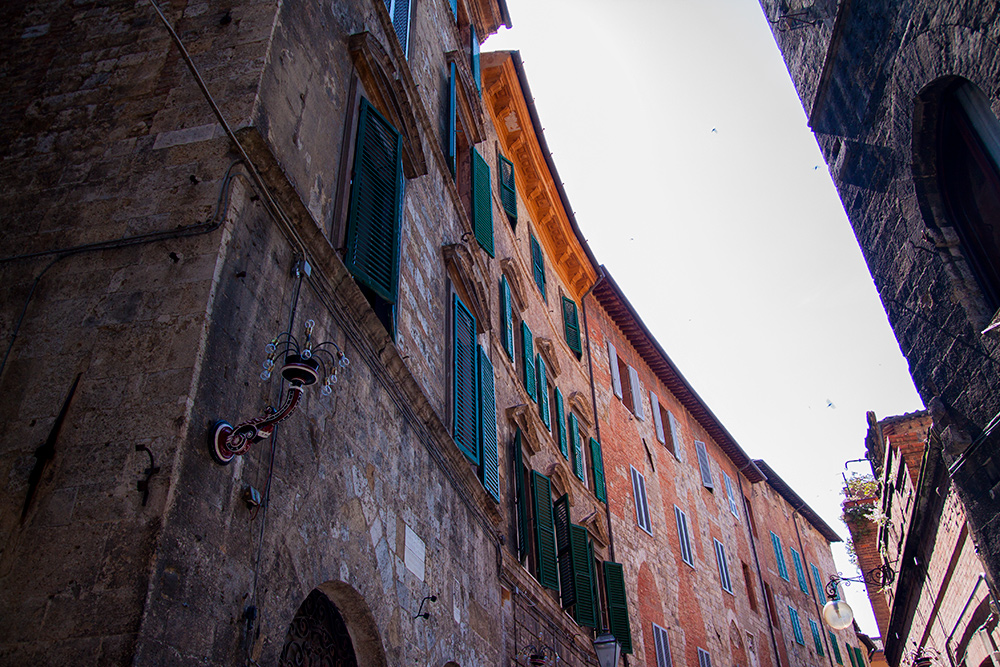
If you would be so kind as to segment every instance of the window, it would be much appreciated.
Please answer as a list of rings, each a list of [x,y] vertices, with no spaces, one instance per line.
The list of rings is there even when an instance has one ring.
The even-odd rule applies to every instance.
[[[678,541],[680,546],[682,561],[694,568],[692,547],[691,545],[686,514],[675,505],[674,509],[678,535]]]
[[[480,48],[480,44],[476,34],[474,26],[470,24],[470,64],[472,72],[472,76],[477,90],[481,93],[482,88],[481,77]]]
[[[619,399],[623,399],[623,387],[622,387],[619,361],[615,347],[609,340],[607,343],[613,392]]]
[[[824,652],[822,640],[817,623],[811,619],[809,619],[809,623],[811,632],[814,642],[815,649],[818,656],[824,656]]]
[[[808,585],[803,566],[803,562],[801,556],[794,548],[790,548],[791,553],[799,587],[802,592],[809,594]]]
[[[759,612],[757,600],[756,598],[755,587],[749,567],[746,563],[741,561],[741,565],[747,592],[749,605],[752,611]]]
[[[713,538],[714,545],[720,577],[721,586],[723,590],[733,595],[733,593],[724,546],[721,542]]]
[[[547,428],[551,430],[551,421],[548,388],[545,363],[540,353],[536,356],[537,382],[537,391],[539,411],[540,418]]]
[[[519,427],[516,431],[512,446],[513,477],[515,485],[515,503],[516,553],[519,562],[524,563],[530,552],[529,544],[530,540],[528,528],[528,499],[527,486],[525,482],[526,470],[523,464],[522,443],[522,435]]]
[[[627,654],[632,653],[631,634],[622,564],[607,561],[603,563],[605,588],[607,599],[608,623],[610,632],[620,644],[622,653]]]
[[[511,292],[510,287],[505,275],[501,275],[500,284],[500,305],[502,322],[501,333],[502,346],[508,357],[512,362],[514,359],[514,339],[513,310]]]
[[[805,644],[801,626],[797,610],[790,606],[788,606],[790,621],[796,643],[804,646]]]
[[[565,459],[569,459],[567,428],[563,396],[557,386],[554,391],[554,396],[556,423],[557,437],[560,450]]]
[[[672,667],[672,661],[669,640],[667,631],[663,628],[654,623],[652,624],[653,632],[657,667]]]
[[[635,369],[630,366],[628,368],[629,381],[631,392],[631,404],[630,408],[635,416],[640,420],[644,420],[644,410],[642,400],[642,395],[638,375]]]
[[[479,476],[485,488],[496,502],[500,502],[500,488],[496,410],[494,369],[483,348],[478,345],[479,361],[479,443],[480,461]]]
[[[631,367],[619,357],[617,360],[617,373],[619,378],[628,378],[628,383],[620,381],[621,387],[621,396],[622,402],[634,415],[633,385],[631,379]]]
[[[494,256],[494,242],[492,216],[492,203],[490,169],[487,163],[474,147],[471,149],[472,163],[472,220],[474,233],[478,243],[483,250],[492,257]]]
[[[408,56],[408,46],[410,15],[410,0],[385,0],[386,8],[393,23],[393,27],[404,56]]]
[[[578,358],[582,355],[582,349],[579,322],[576,302],[566,297],[562,297],[564,332],[565,340],[572,351],[576,354]]]
[[[723,472],[724,482],[726,489],[727,497],[730,511],[735,517],[739,518],[738,505],[736,501],[735,495],[734,485],[732,480],[727,473]]]
[[[600,443],[595,438],[590,438],[590,442],[591,465],[593,484],[593,490],[596,498],[603,502],[607,502],[602,451]]]
[[[814,580],[816,597],[818,602],[823,605],[827,602],[825,594],[825,589],[818,569],[815,564],[810,564],[812,575]]]
[[[608,347],[613,389],[616,396],[621,399],[623,404],[640,420],[644,420],[644,412],[642,404],[640,384],[636,370],[623,361],[618,355],[614,346],[609,340]],[[622,377],[628,377],[628,383],[623,383]]]
[[[836,636],[832,631],[828,631],[828,635],[830,642],[834,655],[835,660],[839,665],[843,665],[842,657],[840,649],[837,643]]]
[[[560,583],[560,594],[563,608],[573,608],[574,619],[581,625],[596,627],[598,618],[597,609],[597,601],[594,595],[593,547],[585,528],[571,523],[568,496],[564,495],[555,504],[555,521]]]
[[[705,488],[710,489],[714,489],[714,485],[708,456],[705,443],[696,440],[695,443],[702,483]]]
[[[779,576],[786,581],[790,581],[785,559],[783,553],[780,538],[772,531],[770,534]]]
[[[777,610],[772,590],[769,584],[765,582],[764,584],[765,596],[765,601],[767,605],[769,619],[773,627],[779,625]]]
[[[516,225],[517,215],[516,190],[514,168],[513,163],[501,154],[498,154],[498,172],[502,206],[508,218],[512,225]]]
[[[711,667],[711,661],[709,652],[699,647],[697,649],[698,655],[699,667]]]
[[[581,438],[578,419],[575,414],[571,412],[569,419],[569,434],[572,447],[572,464],[574,472],[578,479],[585,482],[585,469]]]
[[[522,354],[524,366],[524,373],[523,377],[526,389],[530,399],[537,402],[536,372],[534,360],[535,356],[533,342],[533,336],[526,322],[522,321],[521,325],[523,346]]]
[[[747,496],[743,496],[745,510],[749,521],[752,533],[756,538],[758,535],[751,504],[750,500]]]
[[[538,567],[538,580],[543,586],[558,591],[558,576],[556,560],[556,549],[554,523],[553,504],[551,494],[551,484],[549,478],[532,470],[531,474],[535,530],[536,560]]]
[[[670,428],[669,433],[670,442],[667,446],[679,461],[683,461],[682,434],[680,424],[673,414],[667,410],[668,419]]]
[[[365,98],[361,99],[345,246],[345,264],[356,280],[377,315],[390,334],[394,334],[397,291],[400,236],[400,222],[403,198],[402,147],[400,134]]]
[[[532,260],[533,276],[536,284],[543,298],[547,301],[544,259],[540,245],[534,235],[530,235],[530,245]]]
[[[643,475],[634,468],[630,466],[638,526],[651,535],[652,535],[650,518],[645,488],[645,483]]]
[[[653,391],[649,391],[650,395],[651,410],[653,417],[654,426],[657,439],[660,443],[666,445],[666,441],[663,420],[663,414],[665,411],[660,404],[657,396]]]

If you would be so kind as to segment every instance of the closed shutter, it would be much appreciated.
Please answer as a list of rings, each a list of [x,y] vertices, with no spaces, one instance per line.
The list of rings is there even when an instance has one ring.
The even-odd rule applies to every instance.
[[[865,663],[862,651],[859,647],[854,647],[856,657],[856,661],[857,667],[865,667]]]
[[[547,300],[545,284],[545,274],[544,259],[541,248],[539,243],[533,235],[530,235],[530,242],[534,280],[543,298]]]
[[[453,434],[457,447],[472,461],[478,464],[479,414],[477,395],[478,378],[477,373],[477,347],[475,338],[476,326],[475,319],[457,296],[453,294],[454,347],[453,400]]]
[[[809,619],[810,628],[813,639],[816,652],[818,656],[822,657],[824,654],[823,643],[817,623],[811,619]]]
[[[656,436],[658,441],[665,444],[665,435],[661,411],[657,395],[654,392],[650,391],[651,410],[653,415]]]
[[[611,633],[621,645],[623,653],[632,653],[631,635],[622,564],[607,561],[603,563],[605,587],[608,603],[608,619]]]
[[[784,580],[789,581],[789,577],[780,539],[773,531],[770,534],[779,576]]]
[[[815,564],[810,564],[811,571],[813,576],[815,587],[815,592],[817,600],[823,606],[827,601],[825,593],[825,588],[818,569]]]
[[[345,264],[356,280],[390,304],[395,303],[398,278],[398,262],[402,180],[400,134],[362,97],[351,191],[351,197],[347,231]]]
[[[590,447],[593,472],[594,490],[596,498],[603,502],[607,502],[605,483],[605,479],[601,444],[595,438],[590,438]]]
[[[501,275],[500,285],[501,314],[503,321],[501,332],[503,347],[508,357],[513,361],[514,355],[513,308],[510,287],[505,275]]]
[[[683,462],[684,458],[682,443],[683,443],[682,432],[679,422],[673,414],[668,411],[669,424],[674,453],[678,460]]]
[[[555,404],[557,433],[560,450],[564,458],[569,459],[568,446],[567,429],[565,415],[564,402],[561,392],[557,386],[554,393],[555,399]]]
[[[456,65],[453,61],[450,65],[449,94],[447,152],[447,162],[453,178],[456,174],[457,152],[457,70]]]
[[[828,635],[832,649],[833,649],[835,659],[838,664],[843,665],[841,652],[837,642],[836,636],[832,631],[828,631]]]
[[[480,434],[480,451],[481,455],[480,476],[484,486],[491,496],[499,503],[500,497],[500,489],[496,408],[494,369],[483,348],[479,346],[479,358]]]
[[[502,155],[498,155],[498,166],[502,207],[511,222],[515,223],[517,219],[516,188],[514,169],[513,163]]]
[[[855,654],[853,648],[845,643],[845,647],[852,666],[853,667],[857,667],[857,664]]]
[[[796,572],[798,585],[801,591],[808,594],[808,585],[804,571],[802,559],[799,553],[793,548],[790,549],[792,556],[794,565]]]
[[[696,449],[703,486],[710,489],[714,489],[714,485],[711,472],[709,461],[705,444],[700,441],[695,441]]]
[[[654,623],[653,628],[654,641],[657,667],[672,667],[672,659],[670,651],[669,639],[667,631]]]
[[[570,540],[570,511],[568,495],[565,494],[554,503],[554,516],[557,554],[559,570],[560,588],[560,595],[563,608],[567,608],[576,603],[576,591],[573,573],[573,564]]]
[[[805,644],[797,610],[790,606],[788,606],[790,621],[796,643],[803,645]]]
[[[472,202],[474,230],[477,241],[482,248],[492,257],[494,256],[494,244],[492,216],[491,182],[489,166],[476,149],[472,147]]]
[[[477,90],[481,92],[481,77],[480,54],[480,45],[474,27],[470,25],[471,40],[470,47],[470,58],[473,80]]]
[[[581,438],[579,431],[579,427],[577,418],[575,414],[570,413],[569,420],[569,434],[572,445],[572,462],[574,473],[581,481],[585,481],[584,472],[584,465]]]
[[[563,297],[562,302],[563,307],[564,333],[566,341],[569,346],[578,356],[582,354],[582,349],[577,307],[576,303],[571,299]]]
[[[537,401],[535,376],[533,339],[532,334],[527,324],[522,321],[521,328],[522,332],[524,371],[524,377],[525,387],[529,396],[532,401]]]
[[[539,353],[536,358],[538,397],[539,413],[542,421],[547,428],[551,429],[551,422],[549,402],[549,397],[547,388],[546,369],[542,356]]]
[[[617,353],[615,346],[609,341],[608,346],[609,359],[612,383],[614,393],[620,400],[623,396]]]
[[[553,509],[550,481],[548,477],[532,471],[537,558],[539,574],[539,582],[544,586],[554,590],[558,590],[558,584]]]
[[[589,562],[588,535],[586,529],[580,526],[571,524],[569,528],[570,544],[575,594],[574,618],[578,624],[593,627],[597,625],[594,607],[592,580],[592,569]]]
[[[629,366],[629,377],[633,406],[633,412],[638,419],[643,420],[645,419],[640,385],[637,372],[633,367]]]
[[[524,481],[524,477],[521,432],[518,427],[513,443],[513,456],[514,468],[513,475],[515,482],[515,492],[517,515],[517,542],[518,560],[522,561],[527,554],[527,534],[528,528],[527,505],[527,496]]]

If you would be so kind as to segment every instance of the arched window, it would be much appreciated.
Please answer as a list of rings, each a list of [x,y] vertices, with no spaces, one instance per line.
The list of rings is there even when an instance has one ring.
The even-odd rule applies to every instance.
[[[937,151],[937,166],[938,184],[947,213],[958,234],[966,258],[981,288],[987,307],[994,311],[1000,308],[1000,124],[992,112],[988,100],[976,86],[966,80],[958,80],[944,91],[938,116]]]

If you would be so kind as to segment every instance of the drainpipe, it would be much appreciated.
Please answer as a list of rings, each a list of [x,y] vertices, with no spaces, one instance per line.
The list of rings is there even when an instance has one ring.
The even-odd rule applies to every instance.
[[[755,541],[752,532],[746,501],[740,503],[743,505],[744,517],[744,522],[751,547],[758,576],[758,580],[760,587],[761,599],[765,608],[765,613],[766,623],[770,636],[774,658],[774,664],[780,667],[780,654],[770,615],[771,613],[770,604],[767,597],[757,550]],[[742,475],[737,475],[737,479],[742,500],[746,498],[743,492]],[[774,610],[776,614],[778,610]]]
[[[830,648],[828,637],[823,631],[823,615],[816,597],[820,592],[816,591],[812,597],[815,610],[816,610],[821,628],[820,635],[826,647],[826,651],[830,667],[834,667],[832,654]],[[796,532],[796,536],[800,549],[804,574],[807,563],[805,559],[805,552],[796,518],[800,515],[798,509],[795,509],[792,514],[793,522]],[[815,583],[810,581],[806,573],[807,588],[815,588]]]

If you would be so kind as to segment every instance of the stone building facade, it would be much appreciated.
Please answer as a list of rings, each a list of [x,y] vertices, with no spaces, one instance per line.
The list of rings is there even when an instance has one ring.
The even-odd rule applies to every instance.
[[[998,5],[990,1],[883,0],[862,6],[845,0],[786,1],[760,0],[847,213],[916,386],[944,443],[942,456],[959,498],[965,506],[970,533],[983,559],[991,589],[997,595],[1000,569],[1000,466],[995,459],[1000,436],[1000,340],[1000,243],[996,222],[1000,217],[1000,63]]]
[[[882,587],[868,586],[868,593],[883,640],[885,657],[889,665],[911,664],[919,657],[931,658],[933,664],[975,667],[997,665],[999,635],[982,562],[974,549],[963,507],[942,461],[941,444],[933,430],[933,419],[927,411],[878,420],[869,412],[869,429],[865,443],[873,474],[878,481],[878,496],[845,500],[845,509],[860,568],[866,572],[887,564],[896,571],[892,582]],[[863,511],[847,511],[848,504]]]

